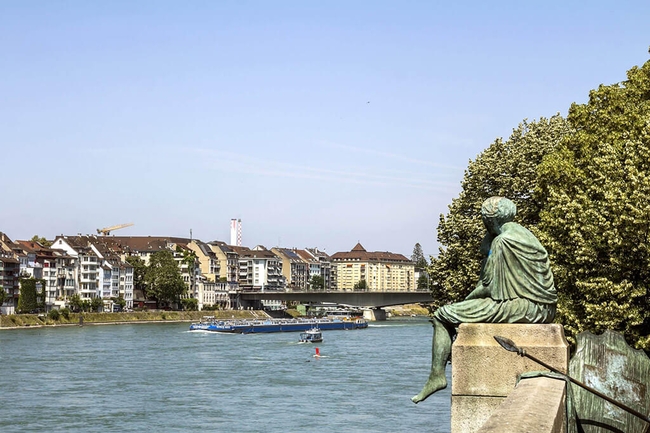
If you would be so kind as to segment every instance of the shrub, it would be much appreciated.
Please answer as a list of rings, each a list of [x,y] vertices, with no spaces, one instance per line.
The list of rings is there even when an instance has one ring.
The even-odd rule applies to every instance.
[[[48,316],[51,320],[58,321],[60,317],[60,313],[58,309],[51,309],[53,310],[49,311]]]
[[[70,320],[69,319],[70,310],[66,307],[59,310],[60,315],[64,317],[66,320]]]

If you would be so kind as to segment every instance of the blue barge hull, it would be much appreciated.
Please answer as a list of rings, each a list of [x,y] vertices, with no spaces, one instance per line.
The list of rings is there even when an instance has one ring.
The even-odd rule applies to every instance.
[[[231,333],[240,333],[244,334],[253,333],[294,332],[306,331],[316,327],[322,330],[340,330],[361,329],[369,327],[367,321],[363,319],[354,319],[348,320],[335,318],[337,319],[279,319],[257,320],[230,320],[195,323],[190,326],[191,331],[196,330]]]

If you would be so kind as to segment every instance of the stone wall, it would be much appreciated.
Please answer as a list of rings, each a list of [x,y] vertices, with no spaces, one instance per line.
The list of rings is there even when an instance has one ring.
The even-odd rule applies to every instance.
[[[452,433],[476,433],[505,400],[515,387],[519,374],[531,371],[541,371],[545,369],[531,360],[520,356],[501,347],[494,338],[495,334],[513,340],[518,347],[525,349],[527,353],[541,360],[564,373],[568,372],[569,347],[560,324],[461,324],[455,341],[452,347],[452,403],[451,407]]]

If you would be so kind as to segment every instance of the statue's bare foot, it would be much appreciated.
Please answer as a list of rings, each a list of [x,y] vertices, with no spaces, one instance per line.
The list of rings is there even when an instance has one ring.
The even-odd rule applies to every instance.
[[[444,374],[440,375],[431,375],[422,390],[419,394],[410,399],[416,404],[424,400],[437,391],[443,389],[447,387],[447,382],[446,377]]]

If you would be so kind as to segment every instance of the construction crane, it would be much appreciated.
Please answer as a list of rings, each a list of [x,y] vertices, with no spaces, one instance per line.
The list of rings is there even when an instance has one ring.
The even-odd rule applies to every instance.
[[[110,234],[110,232],[116,230],[134,225],[133,223],[124,223],[126,224],[121,224],[113,226],[100,229],[97,229],[97,233],[106,236]]]

